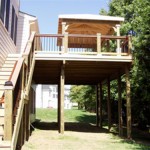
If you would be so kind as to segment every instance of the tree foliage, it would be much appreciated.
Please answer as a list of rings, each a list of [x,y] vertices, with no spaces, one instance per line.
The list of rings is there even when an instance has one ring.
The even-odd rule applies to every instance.
[[[77,102],[78,104],[79,109],[84,109],[88,111],[95,112],[96,106],[96,93],[95,86],[87,86],[89,85],[85,86],[84,85],[76,86],[75,85],[71,87],[70,93],[70,97],[72,101],[73,102]]]
[[[123,24],[121,28],[121,34],[125,35],[126,34],[132,34],[133,53],[134,61],[133,66],[131,72],[131,76],[132,104],[132,117],[135,122],[139,123],[140,127],[150,123],[150,91],[149,93],[150,85],[150,27],[149,29],[150,23],[150,1],[148,0],[122,0],[120,1],[116,0],[112,0],[109,5],[109,10],[108,14],[114,16],[121,16],[125,18],[125,22]]]
[[[140,128],[144,126],[145,128],[148,123],[150,126],[150,0],[111,0],[109,4],[109,10],[108,12],[104,10],[105,9],[100,10],[100,14],[103,15],[117,16],[121,16],[125,18],[125,20],[121,27],[121,33],[122,35],[126,35],[131,34],[132,36],[132,45],[133,43],[132,52],[134,60],[130,74],[131,80],[131,86],[132,114],[132,121],[139,124]],[[91,105],[95,107],[94,105],[96,100],[95,87],[89,86],[79,86],[75,87],[76,86],[72,87],[71,98],[76,101],[82,104],[78,104],[85,108],[89,108],[90,106]],[[117,96],[117,83],[118,82],[115,81],[111,82],[111,99],[117,101],[118,97]],[[125,79],[126,78],[122,77],[122,99],[124,100],[126,95],[125,90]],[[103,98],[106,103],[107,95],[107,89],[105,86],[103,89]]]

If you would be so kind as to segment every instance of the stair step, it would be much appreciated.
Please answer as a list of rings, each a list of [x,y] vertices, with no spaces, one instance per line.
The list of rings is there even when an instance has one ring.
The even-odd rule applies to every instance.
[[[18,57],[8,57],[7,56],[6,61],[17,61],[18,59]]]
[[[9,71],[0,71],[0,76],[11,75],[11,72]]]
[[[0,116],[4,116],[5,111],[4,108],[0,108]]]
[[[4,89],[4,84],[0,84],[0,89]]]
[[[1,141],[0,144],[0,150],[10,150],[11,142],[9,141]]]
[[[0,83],[2,85],[4,85],[7,80],[2,79],[4,80],[2,80],[1,78]]]
[[[6,59],[5,64],[15,64],[17,62],[14,60],[7,60]]]
[[[11,58],[17,58],[21,57],[21,54],[8,54],[8,57]]]
[[[1,117],[0,115],[0,125],[4,125],[4,117]]]
[[[7,71],[12,72],[13,68],[13,67],[8,68],[10,67],[5,68],[3,67],[2,66],[1,71]]]
[[[8,80],[10,76],[8,75],[4,75],[6,76],[0,76],[0,80]]]
[[[14,65],[15,64],[5,64],[4,63],[3,68],[8,68],[12,67],[13,69]]]

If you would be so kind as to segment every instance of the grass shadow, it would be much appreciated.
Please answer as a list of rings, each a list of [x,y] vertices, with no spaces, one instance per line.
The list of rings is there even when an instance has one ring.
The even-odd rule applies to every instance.
[[[77,122],[84,123],[86,123],[91,124],[89,123],[95,124],[96,122],[96,115],[87,115],[85,114],[81,116],[77,116],[76,118]]]
[[[109,133],[107,129],[96,127],[95,125],[89,123],[79,122],[65,122],[65,131],[69,131],[82,132],[100,133]],[[34,123],[33,124],[33,125],[35,129],[46,130],[58,130],[58,123],[56,122],[49,122],[39,121]]]

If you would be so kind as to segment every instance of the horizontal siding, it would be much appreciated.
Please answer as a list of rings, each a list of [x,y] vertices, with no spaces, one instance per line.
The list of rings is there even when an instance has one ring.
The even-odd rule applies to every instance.
[[[1,67],[4,62],[6,58],[9,53],[16,53],[16,45],[15,47],[14,43],[10,37],[9,34],[3,25],[3,24],[0,19],[0,57],[1,55],[0,67],[1,69]]]
[[[29,19],[21,15],[20,14],[18,18],[18,22],[17,37],[17,52],[20,53],[20,52],[22,53],[25,49],[27,42],[29,38],[30,30],[30,26]]]

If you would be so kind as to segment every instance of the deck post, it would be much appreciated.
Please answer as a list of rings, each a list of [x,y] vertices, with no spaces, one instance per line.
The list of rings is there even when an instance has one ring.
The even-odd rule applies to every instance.
[[[64,53],[67,53],[68,51],[68,33],[66,31],[64,34],[64,44],[63,42],[64,49]]]
[[[5,110],[4,125],[4,140],[9,141],[12,139],[13,127],[13,86],[11,81],[9,81],[5,83]]]
[[[102,113],[102,101],[103,97],[102,90],[102,83],[100,82],[99,86],[100,84],[100,128],[102,128],[102,119],[103,121],[102,116],[103,118]]]
[[[64,68],[65,62],[63,62],[63,64],[61,68],[60,79],[60,92],[59,90],[60,94],[60,109],[59,112],[60,110],[60,114],[59,129],[59,133],[63,134],[64,132],[64,91],[65,77]]]
[[[62,22],[62,34],[66,33],[65,32],[66,24],[66,22]]]
[[[101,81],[97,86],[97,127],[103,128],[102,127],[102,86]]]
[[[100,127],[100,85],[99,84],[95,87],[97,88],[97,92],[96,103],[96,123],[97,127]]]
[[[58,129],[60,128],[60,84],[58,84],[58,108],[57,117]]]
[[[29,101],[26,105],[25,103],[26,115],[26,128],[25,126],[26,130],[26,139],[24,140],[28,141],[30,134],[30,128],[29,130],[30,126],[29,114],[30,116],[29,111]]]
[[[119,57],[121,54],[120,41],[120,39],[117,39],[117,53]],[[116,26],[117,32],[117,36],[120,36],[120,24],[117,24]]]
[[[131,35],[128,35],[128,55],[132,54],[131,53],[132,44],[131,41]]]
[[[101,54],[101,33],[97,33],[97,54]]]
[[[127,138],[130,139],[131,137],[131,104],[130,91],[130,87],[129,72],[129,66],[126,66],[125,70],[126,76],[126,107],[127,111],[126,109],[127,115]]]
[[[111,108],[110,95],[110,80],[108,77],[107,82],[107,92],[108,90],[107,102],[108,116],[108,129],[110,132],[111,126]]]
[[[122,112],[122,104],[121,91],[121,81],[120,72],[118,75],[118,117],[119,131],[119,136],[123,136],[123,131],[122,124],[123,126]]]

